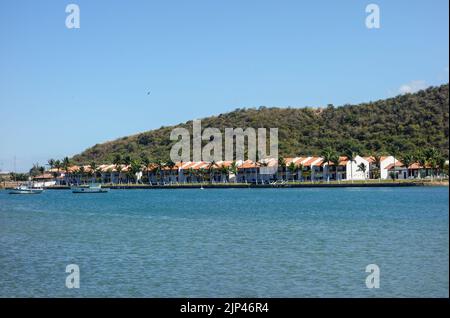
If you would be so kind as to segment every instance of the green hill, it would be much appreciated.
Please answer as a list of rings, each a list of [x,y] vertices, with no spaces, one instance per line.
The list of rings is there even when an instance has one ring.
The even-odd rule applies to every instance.
[[[449,86],[446,84],[438,87],[431,87],[413,94],[407,94],[384,100],[356,105],[346,105],[339,107],[329,105],[324,108],[289,108],[261,107],[257,109],[237,109],[231,112],[202,119],[202,128],[211,127],[219,128],[223,132],[225,127],[254,127],[279,128],[279,152],[283,157],[313,154],[320,154],[321,150],[329,146],[340,152],[351,146],[360,154],[365,155],[375,151],[382,153],[392,152],[392,147],[401,153],[414,152],[422,148],[435,147],[448,158],[449,152]],[[100,163],[112,162],[116,154],[138,158],[144,156],[153,161],[168,159],[171,146],[170,131],[175,127],[184,127],[192,130],[192,121],[177,126],[165,127],[96,145],[73,157],[75,163],[89,163],[93,161]]]

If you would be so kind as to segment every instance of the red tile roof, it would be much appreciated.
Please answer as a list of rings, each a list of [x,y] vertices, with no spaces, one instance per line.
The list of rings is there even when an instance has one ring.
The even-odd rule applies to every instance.
[[[245,160],[247,161],[244,161],[242,165],[237,168],[240,169],[248,169],[255,168],[259,166],[259,164],[255,163],[254,162],[250,160]]]
[[[403,168],[401,167],[405,168],[404,164],[402,162],[398,161],[395,164],[395,167],[398,168]],[[394,165],[394,164],[389,164],[385,169],[389,170],[393,169]]]
[[[303,166],[311,166],[314,163],[314,166],[315,165],[320,165],[322,162],[322,158],[318,157],[311,157],[311,158],[307,160],[307,161],[303,163]],[[313,162],[318,161],[318,163],[316,164],[315,163]]]
[[[52,179],[54,178],[52,174],[48,173],[44,173],[44,174],[33,177],[33,179]]]

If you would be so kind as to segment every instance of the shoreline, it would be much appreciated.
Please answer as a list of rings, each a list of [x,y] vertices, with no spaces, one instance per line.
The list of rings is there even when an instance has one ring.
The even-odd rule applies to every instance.
[[[244,184],[240,183],[216,184],[183,184],[161,185],[135,184],[114,184],[102,185],[102,187],[111,189],[120,190],[147,189],[199,189],[200,187],[212,189],[236,189],[251,188],[255,189],[270,188],[344,188],[359,187],[363,188],[380,187],[426,187],[449,186],[449,181],[436,181],[386,182],[372,182],[362,182],[328,183],[297,183],[275,184]],[[71,189],[70,186],[52,186],[44,188],[47,190],[67,190]],[[11,187],[4,187],[0,184],[0,189],[8,190],[13,188]]]

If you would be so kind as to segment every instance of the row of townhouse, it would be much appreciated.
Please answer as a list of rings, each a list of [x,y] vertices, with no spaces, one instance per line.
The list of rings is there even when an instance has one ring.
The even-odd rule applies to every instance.
[[[338,165],[331,163],[325,162],[322,157],[310,156],[306,157],[302,157],[286,158],[284,166],[279,165],[277,160],[273,159],[269,159],[256,163],[247,160],[239,169],[243,171],[238,175],[238,181],[242,182],[263,183],[283,180],[286,181],[302,181],[343,180],[366,180],[369,176],[369,161],[359,156],[355,157],[352,162],[345,157],[340,157]],[[361,164],[365,167],[361,170]]]
[[[228,182],[249,183],[270,183],[278,181],[320,181],[333,180],[338,181],[376,179],[388,179],[394,177],[400,179],[423,177],[431,174],[431,167],[421,167],[417,162],[406,168],[402,162],[391,156],[380,157],[379,170],[373,157],[365,157],[357,156],[351,161],[346,157],[340,157],[338,164],[324,161],[323,157],[311,156],[286,158],[284,165],[279,165],[278,160],[270,158],[255,162],[250,160],[231,162],[233,161],[221,161],[212,163],[203,161],[197,162],[178,162],[171,166],[165,166],[159,167],[153,164],[136,173],[131,173],[131,167],[126,165],[103,164],[96,167],[95,171],[89,166],[71,166],[67,170],[51,169],[43,175],[35,177],[35,181],[43,182],[44,185],[55,184],[76,184],[92,182],[111,183],[115,184],[132,182],[158,184],[177,183],[197,183],[201,182],[224,183]]]

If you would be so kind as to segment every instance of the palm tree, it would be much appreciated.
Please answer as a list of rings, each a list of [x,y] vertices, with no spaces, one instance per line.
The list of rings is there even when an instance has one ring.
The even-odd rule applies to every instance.
[[[97,182],[98,179],[100,179],[100,183],[104,182],[103,181],[102,174],[102,169],[99,167],[98,167],[94,170],[94,174],[96,182]]]
[[[60,160],[58,159],[59,160],[55,160],[54,165],[54,166],[58,171],[59,173],[59,168],[60,170],[62,165]]]
[[[440,168],[443,173],[444,171],[444,176],[446,175],[448,179],[449,171],[449,164],[447,160],[446,161],[444,157],[442,157],[443,162],[440,162]]]
[[[62,167],[68,175],[68,173],[69,173],[70,161],[68,157],[64,157],[62,163]]]
[[[403,163],[407,170],[407,178],[411,177],[410,176],[410,167],[415,161],[415,159],[413,155],[409,153],[405,154],[400,158],[400,159],[402,163]]]
[[[354,162],[357,155],[355,151],[352,149],[350,148],[346,150],[345,154],[347,158],[350,162],[351,168],[351,180],[353,184],[353,162]],[[347,179],[348,177],[348,171],[347,173]]]
[[[117,164],[116,166],[116,170],[118,173],[118,183],[121,184],[121,173],[123,169],[122,165],[121,164]]]
[[[70,160],[67,156],[63,158],[62,163],[64,166],[69,165],[70,165]]]
[[[83,179],[85,174],[85,170],[84,166],[80,166],[78,170],[78,172],[80,179],[80,183],[83,183]]]
[[[323,157],[323,161],[327,163],[327,181],[329,184],[330,178],[330,163],[332,160],[335,155],[336,157],[336,152],[330,147],[326,147],[322,152],[321,156]]]
[[[305,168],[302,164],[301,168],[302,170],[302,179],[306,180],[304,179],[310,177],[311,177],[312,173],[311,169],[308,169],[306,166]]]
[[[203,169],[205,168],[201,168],[198,170],[198,174],[202,181],[200,182],[203,183],[204,181],[204,179],[207,174],[207,170]]]
[[[173,170],[173,168],[174,168],[176,164],[171,160],[169,160],[165,165],[169,170],[169,182],[171,182],[171,178]]]
[[[268,167],[269,163],[268,160],[262,160],[256,163],[259,164],[260,167]],[[265,183],[264,182],[263,178],[261,176],[263,173],[262,174],[260,169],[260,174],[261,184]],[[256,167],[257,170],[255,171],[258,171],[258,167]]]
[[[68,178],[69,173],[70,161],[68,157],[64,157],[61,163],[61,167],[65,172],[66,177]]]
[[[333,164],[335,172],[335,177],[336,181],[338,179],[337,175],[338,173],[338,169],[340,161],[340,158],[337,152],[335,152],[330,158],[330,162]]]
[[[116,154],[113,160],[113,164],[117,166],[121,164],[123,163],[121,162],[123,162],[120,154]]]
[[[112,176],[111,178],[113,171],[113,169],[112,168],[108,168],[107,171],[106,171],[109,176],[109,180],[107,179],[105,180],[112,184]]]
[[[215,169],[216,168],[217,168],[216,162],[214,161],[215,160],[211,161],[207,168],[209,176],[209,177],[211,184],[213,180],[213,176]]]
[[[281,180],[283,180],[283,175],[285,174],[286,170],[286,159],[285,161],[284,157],[280,156],[278,159],[278,166],[281,167]]]
[[[93,175],[93,170],[89,168],[86,171],[87,180],[85,181],[92,180],[89,182],[92,182],[93,177],[94,173]]]
[[[141,156],[141,161],[143,165],[143,175],[144,173],[147,177],[148,173],[149,166],[151,162],[151,161],[148,157],[144,156]]]
[[[296,172],[297,174],[300,170],[300,174],[299,181],[303,181],[303,177],[302,173],[304,169],[304,167],[301,163],[297,165],[296,168]]]
[[[54,166],[57,170],[57,172],[53,172],[53,176],[55,179],[59,176],[59,172],[61,168],[62,164],[61,166],[61,161],[59,160],[55,160],[54,165]]]
[[[396,170],[396,163],[397,159],[396,159],[399,152],[400,152],[401,146],[402,145],[397,142],[393,142],[395,143],[389,147],[389,149],[393,157],[393,175],[392,173],[393,178],[394,182],[397,177]]]
[[[437,159],[437,171],[438,177],[442,178],[442,172],[445,168],[446,162],[446,160],[444,156],[440,155]]]
[[[378,178],[380,182],[381,180],[381,155],[377,153],[375,153],[372,155],[373,161],[373,165],[375,166],[376,172],[376,176],[374,176],[374,178]],[[370,167],[369,168],[370,170]]]
[[[364,181],[366,178],[366,174],[365,174],[367,169],[365,164],[362,162],[357,166],[358,170],[359,171],[363,172],[364,176]]]
[[[225,176],[225,178],[223,178],[224,183],[228,182],[228,180],[230,168],[222,164],[222,167],[221,165],[220,170],[221,176]]]
[[[149,167],[148,171],[152,173],[156,178],[156,182],[158,182],[158,168],[159,170],[157,163],[155,162],[156,163],[151,163],[149,166]],[[149,184],[153,185],[153,183],[149,175]]]
[[[137,183],[137,174],[142,171],[142,167],[141,162],[137,159],[135,159],[130,162],[130,167],[128,171],[129,175],[133,180],[134,178],[135,183]]]
[[[51,170],[55,167],[55,162],[57,162],[53,159],[49,159],[48,162],[49,170]],[[57,173],[53,171],[52,171],[52,175],[55,179],[57,177]]]
[[[425,154],[426,161],[430,167],[431,179],[433,179],[433,170],[435,170],[437,166],[437,162],[439,157],[439,152],[434,148],[430,148],[426,150],[424,154]]]
[[[118,173],[118,183],[120,184],[121,179],[121,175],[122,167],[121,165],[123,161],[122,162],[122,158],[120,154],[116,154],[113,160],[113,164],[115,165],[116,170]]]
[[[419,170],[418,177],[421,178],[422,178],[423,174],[423,169],[425,169],[426,163],[426,158],[423,151],[420,150],[416,152],[414,156],[415,156],[416,160],[419,165]]]
[[[235,184],[237,182],[238,166],[236,162],[237,161],[233,161],[230,166],[229,168],[229,172],[231,172],[235,176],[234,180]]]
[[[187,170],[187,172],[190,178],[190,183],[193,183],[193,178],[196,174],[195,170],[191,167]]]
[[[98,181],[97,180],[97,165],[94,160],[90,164],[90,172],[89,172],[94,178],[94,182]]]
[[[165,165],[161,160],[158,160],[156,163],[156,170],[155,172],[157,176],[157,183],[160,184],[158,183],[162,182],[162,172]]]
[[[292,181],[294,181],[294,177],[296,170],[297,172],[297,167],[293,161],[288,165],[287,169],[288,169],[290,174],[292,177]]]
[[[49,159],[48,161],[48,165],[50,169],[53,169],[55,165],[55,160],[53,159]]]
[[[128,155],[123,159],[123,163],[128,166],[131,164],[132,160],[132,158]]]
[[[131,164],[132,160],[131,156],[128,155],[124,157],[123,160],[122,159],[124,165],[125,165],[123,169],[125,172],[126,182],[129,184],[132,179],[133,181],[134,177],[132,176],[131,169]]]

